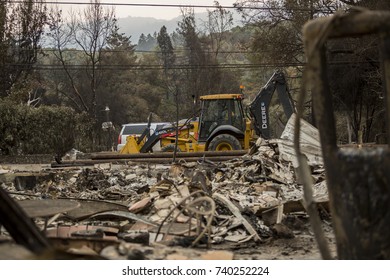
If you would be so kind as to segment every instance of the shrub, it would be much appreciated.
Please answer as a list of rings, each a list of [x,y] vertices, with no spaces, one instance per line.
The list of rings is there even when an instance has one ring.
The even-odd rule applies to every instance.
[[[85,114],[76,114],[72,108],[55,106],[42,106],[35,108],[24,105],[16,104],[6,100],[0,100],[0,150],[1,154],[13,155],[18,154],[57,154],[61,155],[73,148],[81,149],[82,147],[76,147],[77,143],[88,146],[88,141],[83,138],[88,132],[89,123]],[[78,139],[84,139],[82,142]]]

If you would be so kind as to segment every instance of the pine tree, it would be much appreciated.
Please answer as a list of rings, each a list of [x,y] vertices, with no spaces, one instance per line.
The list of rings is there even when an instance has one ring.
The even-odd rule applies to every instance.
[[[163,26],[158,34],[157,39],[158,45],[160,49],[160,55],[163,62],[164,67],[164,71],[166,74],[167,69],[171,67],[174,63],[176,58],[174,52],[174,48],[173,48],[171,40],[167,32],[167,30],[165,26]]]
[[[137,50],[143,50],[145,48],[146,44],[146,37],[144,33],[142,33],[139,38],[137,46]]]

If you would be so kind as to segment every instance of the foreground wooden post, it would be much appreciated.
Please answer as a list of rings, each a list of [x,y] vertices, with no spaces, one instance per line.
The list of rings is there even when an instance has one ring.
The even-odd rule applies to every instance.
[[[320,137],[328,187],[333,224],[336,236],[338,259],[390,259],[390,153],[388,148],[340,150],[337,145],[335,124],[327,72],[325,53],[325,44],[328,39],[346,37],[353,37],[376,33],[380,36],[382,43],[381,47],[383,78],[387,118],[387,139],[390,140],[390,124],[389,120],[390,106],[390,12],[368,11],[356,11],[349,14],[336,14],[330,17],[309,21],[303,28],[307,61],[307,81],[311,86],[315,116],[320,133]]]

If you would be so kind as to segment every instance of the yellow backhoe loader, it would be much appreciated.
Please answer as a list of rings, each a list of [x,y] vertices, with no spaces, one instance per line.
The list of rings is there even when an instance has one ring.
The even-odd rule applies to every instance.
[[[276,71],[267,83],[256,96],[249,106],[249,117],[246,116],[243,106],[244,94],[219,94],[200,96],[201,108],[201,113],[199,117],[190,119],[179,123],[177,128],[175,124],[156,131],[151,136],[148,127],[140,137],[131,136],[127,137],[126,145],[119,151],[123,154],[151,152],[154,145],[160,140],[162,151],[169,152],[174,151],[177,138],[177,150],[183,152],[219,151],[242,150],[250,149],[250,144],[255,138],[255,134],[266,139],[271,138],[271,130],[269,116],[270,103],[274,92],[278,92],[279,100],[283,107],[285,116],[289,118],[294,111],[293,103],[288,91],[287,85],[284,74],[280,71]],[[149,125],[151,121],[149,116]]]

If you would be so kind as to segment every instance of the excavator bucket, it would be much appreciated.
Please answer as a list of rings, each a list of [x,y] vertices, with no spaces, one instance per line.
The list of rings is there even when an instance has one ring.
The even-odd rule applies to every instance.
[[[126,143],[124,147],[118,152],[121,154],[128,154],[139,153],[140,151],[140,147],[137,141],[136,137],[132,136],[128,136],[126,139]]]

